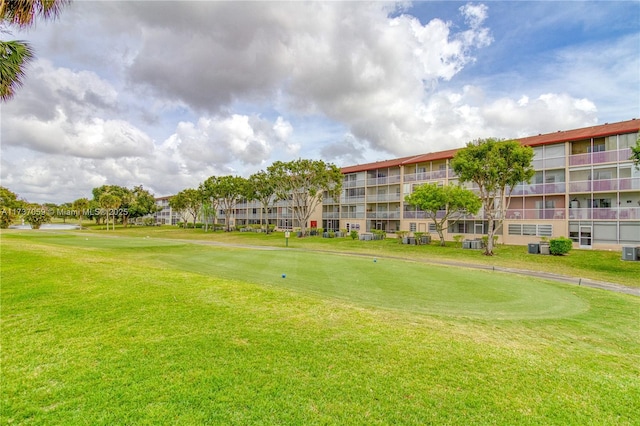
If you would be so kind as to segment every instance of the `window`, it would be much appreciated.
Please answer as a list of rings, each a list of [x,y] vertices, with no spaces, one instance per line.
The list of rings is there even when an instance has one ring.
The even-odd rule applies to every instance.
[[[551,237],[553,233],[552,225],[542,224],[509,224],[508,229],[508,234],[511,235],[534,236],[540,236]]]
[[[416,223],[410,223],[410,232],[415,232],[417,228]]]

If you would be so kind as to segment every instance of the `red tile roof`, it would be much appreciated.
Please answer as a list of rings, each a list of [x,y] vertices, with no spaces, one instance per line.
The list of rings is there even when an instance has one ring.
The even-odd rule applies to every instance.
[[[517,139],[524,145],[533,146],[562,142],[575,141],[592,138],[602,137],[620,134],[638,132],[640,129],[640,120],[636,119],[626,121],[600,125],[565,131],[560,131],[553,133],[546,134]]]
[[[632,133],[640,131],[640,119],[633,119],[626,121],[600,125],[565,131],[561,131],[522,138],[515,138],[523,145],[530,146],[534,146],[580,140],[614,135],[619,134]],[[444,159],[448,159],[453,158],[458,149],[437,152],[424,154],[365,164],[344,167],[340,170],[344,174],[377,169]]]

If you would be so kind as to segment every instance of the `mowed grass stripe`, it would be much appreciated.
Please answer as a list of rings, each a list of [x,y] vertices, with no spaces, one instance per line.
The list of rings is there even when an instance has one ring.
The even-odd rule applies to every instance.
[[[242,280],[222,279],[202,271],[195,273],[171,266],[161,255],[168,249],[148,246],[119,257],[117,250],[96,250],[29,241],[2,241],[2,418],[20,424],[122,424],[126,423],[239,424],[418,424],[430,423],[575,424],[634,424],[640,394],[638,385],[637,298],[588,289],[569,288],[589,308],[572,316],[514,321],[425,314],[385,309],[298,289],[283,288],[281,284],[260,285]],[[298,270],[307,263],[297,260]],[[198,253],[182,252],[188,258]]]

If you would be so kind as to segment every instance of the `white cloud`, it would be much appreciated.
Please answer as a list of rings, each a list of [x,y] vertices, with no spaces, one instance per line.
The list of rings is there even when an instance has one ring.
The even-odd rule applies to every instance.
[[[38,58],[28,71],[27,81],[14,100],[2,106],[2,184],[34,201],[67,201],[90,194],[91,188],[107,183],[130,186],[141,184],[164,196],[197,184],[213,174],[251,174],[275,161],[304,156],[327,159],[342,165],[458,147],[481,136],[516,137],[595,124],[603,113],[623,119],[637,115],[638,74],[637,35],[545,52],[544,60],[531,64],[521,57],[517,68],[509,68],[512,53],[500,59],[501,66],[483,74],[475,74],[486,57],[501,52],[491,19],[492,3],[453,6],[458,15],[444,18],[417,16],[409,4],[373,2],[212,2],[73,2],[57,21],[37,27],[35,34]],[[545,22],[547,34],[563,22],[572,14],[560,14]],[[546,8],[524,2],[513,7],[541,8],[536,17],[545,16]],[[528,26],[518,26],[518,37],[527,38]],[[591,13],[594,29],[600,20]]]

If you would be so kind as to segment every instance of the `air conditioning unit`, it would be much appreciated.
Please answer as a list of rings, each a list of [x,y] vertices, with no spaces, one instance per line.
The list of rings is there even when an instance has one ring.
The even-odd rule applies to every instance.
[[[636,261],[640,260],[640,247],[636,247],[628,246],[622,248],[622,260],[632,261]]]

